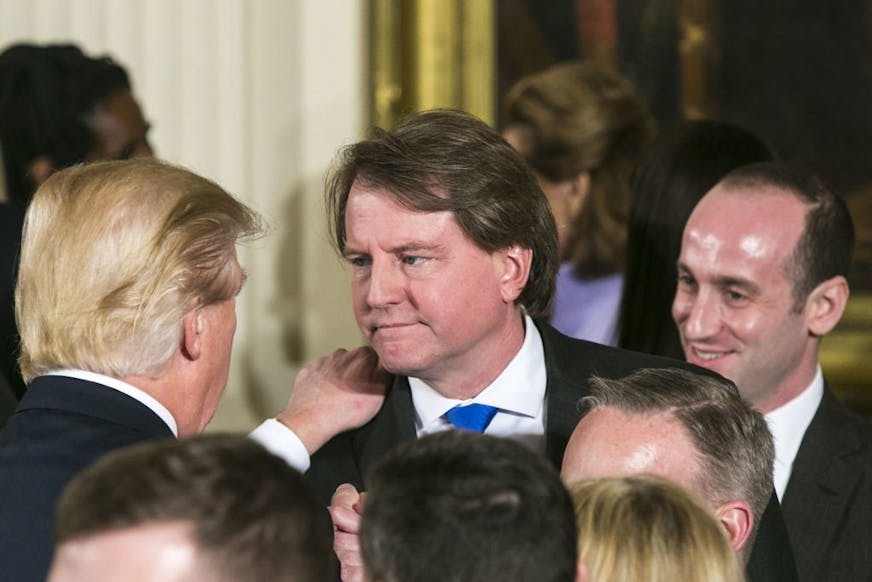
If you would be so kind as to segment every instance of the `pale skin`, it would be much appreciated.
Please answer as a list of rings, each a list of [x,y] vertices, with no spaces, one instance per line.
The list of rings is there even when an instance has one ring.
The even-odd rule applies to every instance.
[[[516,301],[526,285],[532,259],[531,250],[515,246],[488,253],[478,247],[464,235],[450,212],[422,213],[400,206],[389,192],[353,183],[346,208],[346,245],[342,252],[352,269],[352,293],[355,316],[362,333],[378,354],[381,365],[391,373],[416,376],[445,396],[460,399],[471,399],[494,380],[519,350],[525,335],[521,310]],[[362,498],[353,486],[346,484],[339,487],[329,506],[335,530],[334,549],[341,562],[343,581],[364,581],[358,536]]]
[[[571,436],[564,454],[561,477],[567,484],[582,480],[609,477],[620,477],[644,474],[654,475],[673,481],[698,497],[709,508],[725,530],[734,549],[740,557],[747,558],[745,546],[753,526],[754,518],[749,504],[743,500],[731,500],[724,502],[715,502],[707,498],[700,482],[696,449],[683,428],[668,413],[650,414],[634,414],[603,406],[593,410],[583,417]]]
[[[69,540],[58,547],[48,578],[49,582],[72,582],[86,580],[93,582],[110,582],[120,580],[131,582],[190,582],[214,578],[204,558],[198,551],[192,534],[193,524],[180,521],[165,522],[150,522],[127,528],[117,529]]]
[[[734,381],[745,399],[762,412],[769,412],[792,400],[808,386],[816,373],[820,339],[835,327],[844,311],[849,293],[846,280],[841,275],[820,283],[799,306],[793,296],[793,279],[786,268],[804,227],[807,206],[791,193],[771,187],[731,188],[717,186],[698,203],[685,228],[678,265],[678,284],[672,312],[681,337],[686,359],[694,364],[711,369]]]

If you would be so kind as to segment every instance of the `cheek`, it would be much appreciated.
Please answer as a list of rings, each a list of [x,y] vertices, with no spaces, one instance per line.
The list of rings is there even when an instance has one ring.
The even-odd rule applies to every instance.
[[[755,311],[744,310],[740,311],[727,312],[723,318],[725,326],[731,330],[733,334],[740,337],[751,338],[759,337],[765,333],[766,323],[766,319],[764,315]]]

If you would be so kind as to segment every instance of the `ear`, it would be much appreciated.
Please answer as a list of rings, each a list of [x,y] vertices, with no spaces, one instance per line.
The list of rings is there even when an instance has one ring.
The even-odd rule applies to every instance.
[[[39,187],[55,170],[54,165],[51,159],[46,156],[41,156],[34,159],[29,165],[28,170],[28,174],[36,187]]]
[[[532,249],[526,248],[519,245],[514,245],[493,254],[499,276],[499,282],[503,300],[507,303],[514,303],[523,291],[528,281],[532,259]]]
[[[588,582],[589,578],[589,573],[588,568],[585,562],[579,558],[577,562],[577,566],[576,573],[575,582]]]
[[[567,202],[569,210],[569,216],[574,220],[580,211],[583,203],[588,194],[590,186],[590,174],[587,172],[581,172],[572,182],[571,192],[567,198]]]
[[[715,511],[715,516],[726,531],[731,544],[737,554],[742,555],[742,550],[752,530],[754,521],[753,514],[749,505],[743,501],[728,501],[718,507]]]
[[[201,348],[204,330],[203,316],[200,310],[197,309],[187,314],[183,320],[183,331],[180,349],[183,357],[191,361],[199,359],[201,355]]]
[[[846,279],[842,276],[836,276],[821,283],[809,294],[804,307],[808,330],[811,335],[818,337],[824,336],[832,330],[840,320],[845,309],[849,296],[849,288]]]

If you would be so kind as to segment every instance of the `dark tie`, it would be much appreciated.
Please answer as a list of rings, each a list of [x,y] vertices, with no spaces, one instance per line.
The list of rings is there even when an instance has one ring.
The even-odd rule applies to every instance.
[[[475,403],[465,405],[459,405],[451,409],[443,415],[447,421],[457,428],[479,433],[482,433],[490,423],[499,409],[496,407]]]

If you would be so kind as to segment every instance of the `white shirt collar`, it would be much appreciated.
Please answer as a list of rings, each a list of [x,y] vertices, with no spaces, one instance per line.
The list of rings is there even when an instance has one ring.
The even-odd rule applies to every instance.
[[[544,350],[540,335],[531,318],[525,314],[525,339],[519,351],[494,381],[472,399],[460,400],[445,397],[418,378],[408,377],[418,427],[427,426],[438,419],[446,412],[458,404],[474,402],[494,406],[502,410],[523,416],[534,417],[541,416],[545,393],[546,373],[544,362]]]
[[[49,376],[62,376],[75,378],[103,385],[123,393],[146,406],[162,419],[176,437],[179,435],[176,421],[168,409],[152,396],[140,389],[119,379],[97,373],[78,369],[62,369],[46,373]]]
[[[822,370],[818,364],[814,378],[808,387],[792,400],[765,415],[768,424],[773,436],[775,447],[775,487],[780,500],[788,483],[793,463],[805,433],[819,406],[823,395],[823,381]]]

